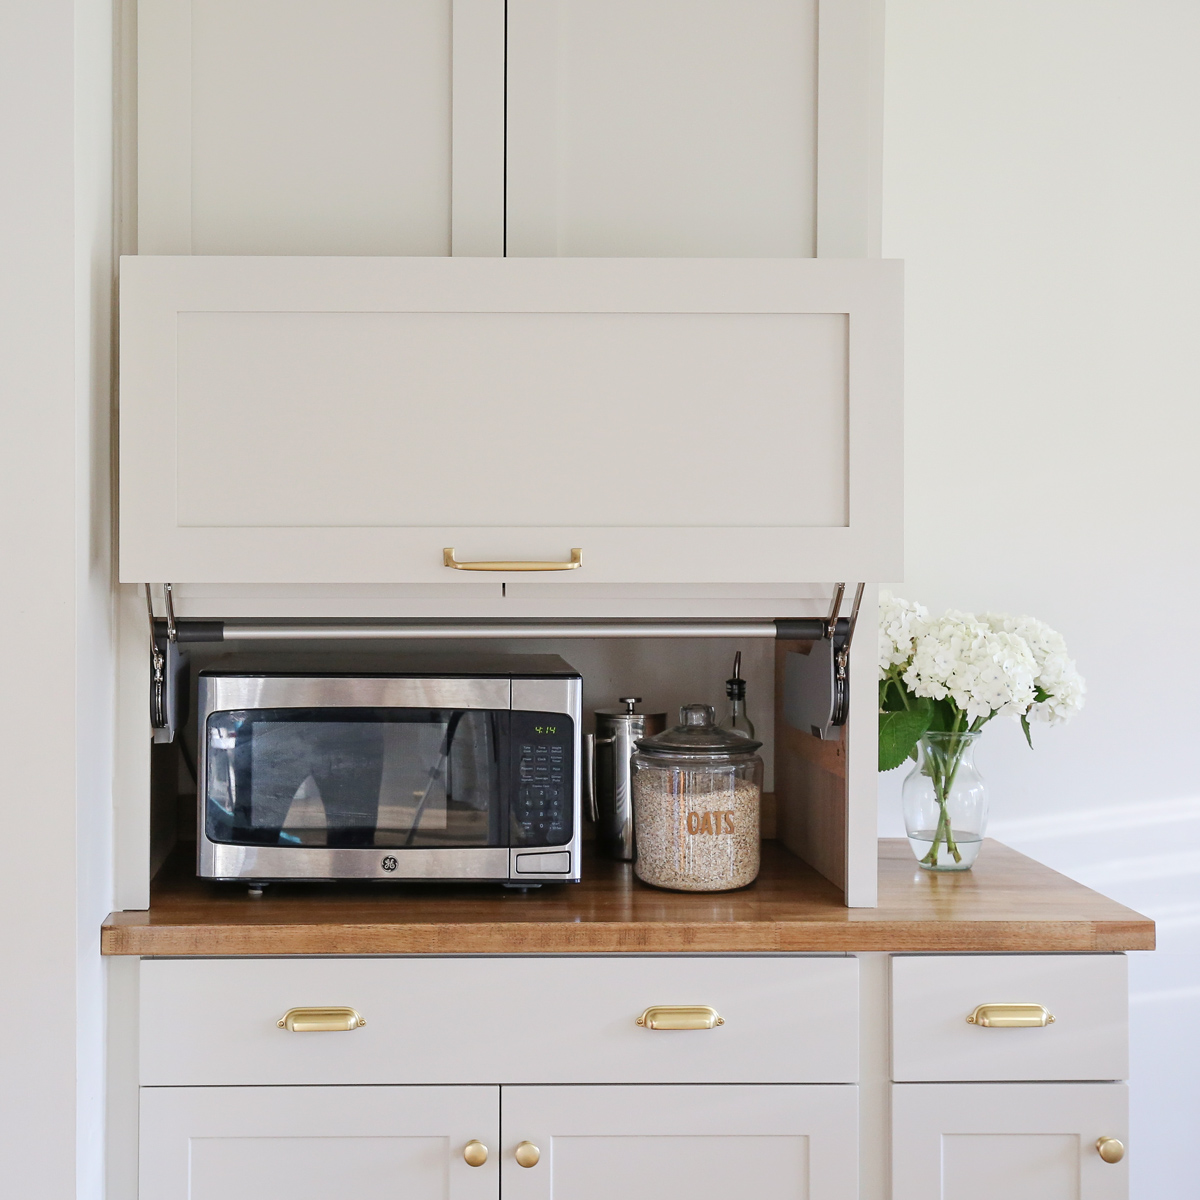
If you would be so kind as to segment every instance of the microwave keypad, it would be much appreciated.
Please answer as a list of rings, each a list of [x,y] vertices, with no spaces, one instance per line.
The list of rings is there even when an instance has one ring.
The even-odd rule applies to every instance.
[[[516,776],[513,801],[515,844],[523,846],[564,845],[572,838],[572,804],[573,768],[571,750],[571,721],[560,714],[514,714],[513,753]]]

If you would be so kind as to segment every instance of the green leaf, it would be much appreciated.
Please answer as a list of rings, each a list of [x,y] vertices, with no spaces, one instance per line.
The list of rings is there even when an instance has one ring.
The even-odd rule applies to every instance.
[[[953,729],[957,715],[953,703],[948,699],[937,700],[927,697],[917,698],[915,709],[927,713],[929,717],[928,730],[935,732],[948,732]]]
[[[879,688],[879,707],[881,711],[886,712],[905,711],[911,704],[906,703],[907,691],[902,681],[896,677],[894,673],[890,673],[886,678],[880,681]]]
[[[1026,715],[1022,714],[1020,718],[1020,722],[1029,747],[1033,749],[1030,724]]]
[[[900,766],[911,756],[920,738],[929,727],[931,712],[916,709],[899,712],[881,713],[879,724],[879,752],[878,765],[880,771],[888,771]]]

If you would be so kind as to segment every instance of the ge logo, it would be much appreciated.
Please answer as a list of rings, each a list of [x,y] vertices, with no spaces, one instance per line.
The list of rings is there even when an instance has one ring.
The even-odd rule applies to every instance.
[[[397,859],[393,856],[390,855],[383,858],[381,865],[384,871],[392,872],[396,870],[398,865]]]

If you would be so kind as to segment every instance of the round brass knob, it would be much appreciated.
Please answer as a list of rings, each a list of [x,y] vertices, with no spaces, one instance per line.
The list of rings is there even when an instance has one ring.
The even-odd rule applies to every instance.
[[[1121,1141],[1113,1137],[1100,1137],[1096,1143],[1096,1148],[1103,1161],[1110,1164],[1117,1164],[1123,1159],[1125,1152],[1125,1147]]]
[[[537,1146],[528,1141],[522,1141],[515,1150],[515,1157],[517,1162],[521,1167],[530,1168],[536,1165],[540,1159],[540,1152]]]
[[[479,1167],[485,1164],[488,1158],[488,1147],[478,1140],[472,1140],[464,1147],[463,1158],[470,1167]]]

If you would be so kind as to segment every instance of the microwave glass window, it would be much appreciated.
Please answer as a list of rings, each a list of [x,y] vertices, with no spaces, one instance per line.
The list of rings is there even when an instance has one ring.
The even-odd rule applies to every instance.
[[[359,709],[347,720],[347,710],[258,709],[216,712],[208,718],[205,757],[206,832],[210,840],[231,844],[357,848],[454,848],[501,846],[506,823],[503,811],[507,764],[501,761],[510,714],[503,711],[416,709]]]

